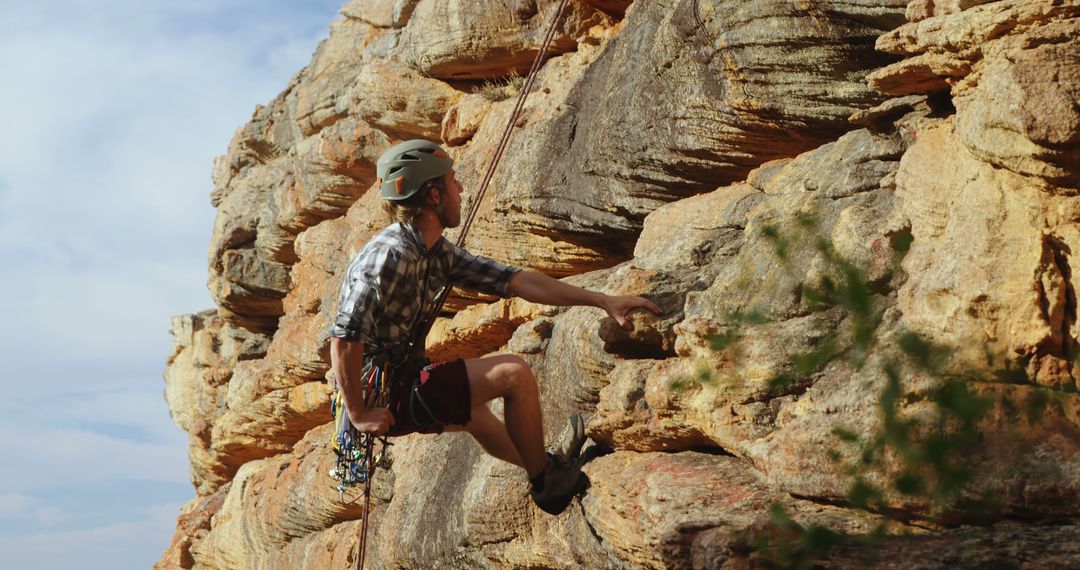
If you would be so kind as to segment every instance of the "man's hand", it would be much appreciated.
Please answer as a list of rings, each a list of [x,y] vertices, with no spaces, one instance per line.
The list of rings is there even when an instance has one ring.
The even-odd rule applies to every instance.
[[[605,296],[599,305],[624,329],[630,330],[632,327],[626,318],[627,313],[636,309],[646,309],[656,314],[661,314],[662,310],[652,302],[642,297],[632,296]]]
[[[359,414],[354,418],[350,413],[350,421],[357,430],[362,433],[370,433],[376,435],[381,435],[386,433],[394,424],[394,419],[389,409],[385,408],[370,408]]]
[[[330,347],[331,365],[338,388],[344,399],[345,410],[352,425],[360,432],[381,435],[387,432],[394,423],[393,417],[388,408],[367,409],[364,401],[363,360],[364,345],[357,341],[349,341],[336,337],[331,339]]]

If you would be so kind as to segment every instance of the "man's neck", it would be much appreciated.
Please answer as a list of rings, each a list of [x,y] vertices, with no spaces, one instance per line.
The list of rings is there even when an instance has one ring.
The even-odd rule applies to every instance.
[[[415,222],[417,228],[424,238],[425,243],[428,250],[434,247],[441,237],[445,229],[436,215],[429,210],[423,212]]]

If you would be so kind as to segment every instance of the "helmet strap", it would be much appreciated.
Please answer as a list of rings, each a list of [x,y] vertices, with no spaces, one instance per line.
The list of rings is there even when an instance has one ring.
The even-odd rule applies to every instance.
[[[440,203],[436,204],[431,204],[430,207],[444,228],[448,227],[447,221],[444,208],[441,200],[444,190],[441,186],[434,186],[434,188],[440,197]]]
[[[435,214],[444,228],[448,227],[447,221],[442,204],[430,206],[432,210]]]

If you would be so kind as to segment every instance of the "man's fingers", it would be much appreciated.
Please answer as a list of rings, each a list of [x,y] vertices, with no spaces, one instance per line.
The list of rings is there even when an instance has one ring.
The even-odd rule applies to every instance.
[[[619,326],[625,329],[630,329],[629,324],[626,319],[624,315],[615,313],[611,315],[613,317]]]
[[[634,303],[633,308],[643,308],[648,310],[656,314],[660,314],[664,311],[654,303],[648,299],[641,297],[634,297]]]

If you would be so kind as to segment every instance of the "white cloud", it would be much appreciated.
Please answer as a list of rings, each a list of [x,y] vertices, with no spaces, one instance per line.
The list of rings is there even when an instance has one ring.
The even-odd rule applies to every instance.
[[[19,493],[8,493],[10,494],[0,495],[0,518],[12,518],[24,516],[37,501],[35,498]]]
[[[31,520],[42,526],[53,526],[66,520],[66,516],[63,510],[54,506],[42,505],[40,499],[20,493],[11,493],[4,495],[0,495],[0,519],[20,519],[24,521]]]
[[[178,441],[158,442],[141,442],[105,435],[86,429],[37,427],[29,431],[5,422],[0,424],[0,456],[18,458],[18,468],[0,470],[0,488],[15,489],[22,491],[60,487],[71,484],[74,477],[81,484],[125,479],[171,483],[185,483],[189,481],[187,457]]]
[[[5,568],[33,568],[37,570],[48,570],[74,567],[84,569],[144,568],[156,561],[167,546],[175,529],[176,518],[182,503],[160,503],[138,510],[131,519],[85,529],[35,533],[27,535],[0,538],[0,551],[4,552]]]
[[[35,509],[33,517],[35,521],[42,526],[55,526],[67,520],[69,514],[58,508],[52,506]]]

